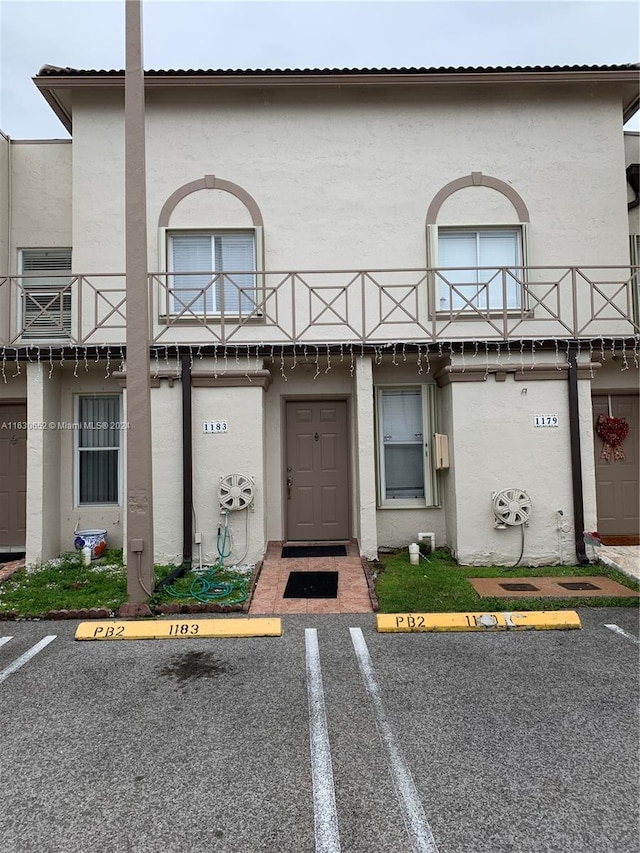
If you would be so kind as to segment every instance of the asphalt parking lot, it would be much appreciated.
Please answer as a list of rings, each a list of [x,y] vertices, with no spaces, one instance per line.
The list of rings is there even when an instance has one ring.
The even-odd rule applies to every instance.
[[[638,853],[638,611],[632,609],[582,610],[583,630],[485,633],[377,634],[373,615],[283,617],[283,637],[242,639],[182,639],[97,642],[74,642],[75,622],[0,623],[0,714],[2,719],[0,845],[3,853],[205,853],[385,853],[389,851],[527,853]]]

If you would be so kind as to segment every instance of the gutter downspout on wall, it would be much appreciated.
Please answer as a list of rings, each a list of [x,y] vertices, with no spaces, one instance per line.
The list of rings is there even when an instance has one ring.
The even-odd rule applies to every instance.
[[[187,354],[181,354],[181,369],[182,429],[182,464],[183,500],[183,544],[182,563],[156,584],[154,591],[158,591],[164,586],[170,585],[175,580],[190,571],[192,566],[193,516],[193,470],[192,466],[193,456],[192,411],[191,355]]]
[[[576,555],[578,562],[582,565],[588,564],[589,560],[586,554],[584,540],[584,513],[583,498],[581,452],[579,411],[578,388],[578,344],[575,340],[569,343],[568,360],[569,364],[568,375],[570,447],[571,461],[572,487],[574,518],[574,534]]]
[[[183,554],[182,566],[185,572],[191,569],[192,561],[193,521],[193,475],[192,402],[191,366],[189,354],[181,354],[182,399],[182,447],[183,469]]]

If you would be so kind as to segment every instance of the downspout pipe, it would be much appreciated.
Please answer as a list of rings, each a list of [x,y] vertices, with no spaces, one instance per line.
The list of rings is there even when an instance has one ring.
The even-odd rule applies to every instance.
[[[182,427],[183,487],[183,560],[182,565],[185,571],[191,569],[192,561],[193,521],[193,473],[192,390],[191,367],[191,355],[183,353],[181,357],[182,399]]]
[[[191,358],[189,354],[181,354],[181,386],[182,408],[182,449],[183,511],[183,546],[182,563],[161,581],[156,585],[156,591],[165,585],[171,584],[174,580],[182,576],[192,568],[193,514],[193,469],[192,465],[193,455]]]
[[[584,515],[581,452],[579,411],[578,388],[578,341],[569,342],[568,360],[569,364],[568,375],[569,418],[571,467],[574,520],[574,533],[576,557],[580,565],[587,565],[589,560],[586,554],[584,539]]]

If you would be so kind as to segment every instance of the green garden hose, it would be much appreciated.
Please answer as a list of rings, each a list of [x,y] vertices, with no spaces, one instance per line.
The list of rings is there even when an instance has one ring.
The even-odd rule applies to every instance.
[[[194,577],[187,591],[179,591],[171,586],[165,586],[164,590],[170,595],[177,598],[192,598],[203,603],[207,603],[220,599],[227,599],[224,604],[238,604],[244,602],[247,597],[247,581],[243,577],[233,581],[222,581],[216,576],[223,567],[220,562],[205,573]]]
[[[226,599],[225,604],[233,605],[244,602],[247,597],[247,581],[243,577],[232,581],[221,580],[217,577],[218,573],[224,569],[224,559],[231,555],[231,548],[227,551],[228,530],[226,522],[221,532],[219,527],[216,542],[219,558],[216,564],[203,574],[199,573],[192,581],[188,591],[182,592],[169,585],[165,585],[163,589],[170,595],[177,598],[192,598],[203,603],[207,603],[220,599]],[[230,598],[235,591],[235,597]]]

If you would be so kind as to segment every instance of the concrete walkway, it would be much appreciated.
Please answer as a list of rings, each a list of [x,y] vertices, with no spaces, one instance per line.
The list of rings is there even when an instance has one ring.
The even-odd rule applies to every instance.
[[[628,576],[640,581],[640,546],[635,545],[633,546],[601,546],[598,550],[597,556],[604,564],[621,571]]]

